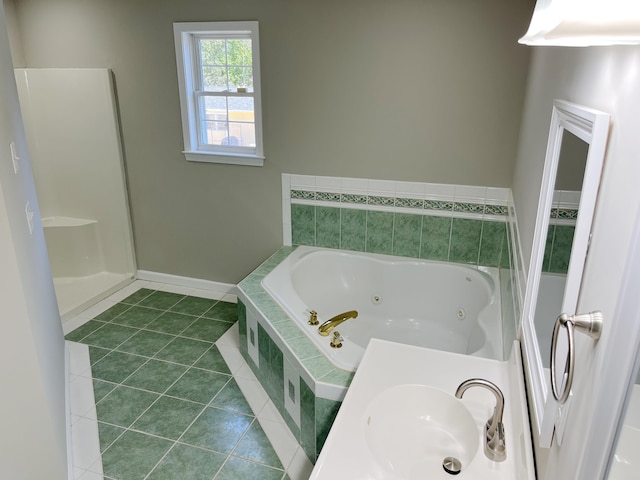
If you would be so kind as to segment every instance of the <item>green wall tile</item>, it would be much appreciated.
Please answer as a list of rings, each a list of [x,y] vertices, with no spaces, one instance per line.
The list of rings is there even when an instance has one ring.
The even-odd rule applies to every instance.
[[[366,233],[366,218],[367,212],[364,210],[349,209],[343,208],[341,211],[341,219],[340,223],[341,233],[341,243],[340,248],[347,250],[360,251],[365,251]]]
[[[544,272],[549,272],[551,258],[553,245],[553,239],[555,231],[555,225],[549,225],[548,227],[545,246],[545,249],[543,257],[543,261],[541,271]]]
[[[333,207],[316,207],[316,246],[332,248],[340,248],[340,209]]]
[[[315,422],[315,395],[311,389],[301,377],[300,382],[300,444],[311,462],[315,464],[316,456],[316,445]]]
[[[396,213],[394,221],[393,248],[393,254],[400,256],[419,258],[420,254],[420,244],[423,215],[406,214]]]
[[[295,245],[315,245],[315,206],[292,204],[291,207],[292,233],[292,243]]]
[[[366,251],[371,253],[392,254],[392,249],[394,214],[389,212],[367,211]]]
[[[575,227],[572,226],[556,225],[555,229],[552,252],[549,267],[549,271],[553,273],[566,273],[568,269]]]
[[[482,225],[482,237],[480,247],[480,251],[478,265],[494,267],[500,266],[502,254],[505,248],[506,234],[506,224],[502,222],[484,221]]]
[[[299,441],[301,433],[299,428],[286,410],[285,411],[283,407],[283,412],[280,412],[285,421],[285,422],[292,433],[296,439],[296,441]]]
[[[500,267],[502,268],[511,269],[511,238],[509,225],[507,222],[505,225],[505,241],[501,258]]]
[[[420,258],[443,261],[448,261],[449,247],[451,232],[452,218],[448,217],[432,216],[424,216],[422,224],[422,238],[421,243]]]
[[[454,262],[472,264],[477,264],[479,252],[482,225],[482,221],[478,220],[458,218],[453,218],[451,233],[451,241],[449,255],[449,261]]]
[[[273,398],[275,391],[274,393],[272,378],[272,372],[270,362],[271,339],[260,323],[258,323],[258,342],[259,364],[259,373],[258,377],[263,386],[271,398]]]
[[[281,403],[284,409],[284,385],[283,362],[283,356],[282,352],[276,344],[273,341],[270,347],[269,361],[271,372],[271,381],[273,385],[273,391],[276,398],[272,399],[278,408]]]
[[[246,357],[247,355],[247,336],[246,313],[246,306],[241,302],[243,301],[238,300],[238,317],[239,339],[239,345],[241,353]]]
[[[326,399],[318,397],[316,399],[316,409],[315,413],[316,423],[316,445],[318,456],[324,444],[341,405],[341,402]]]

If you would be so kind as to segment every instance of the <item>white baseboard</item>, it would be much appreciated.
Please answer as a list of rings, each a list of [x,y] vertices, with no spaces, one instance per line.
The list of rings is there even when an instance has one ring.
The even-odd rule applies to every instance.
[[[65,411],[66,433],[67,470],[68,480],[74,480],[75,476],[74,468],[73,455],[72,433],[71,428],[72,423],[71,420],[71,412],[70,373],[70,354],[68,348],[68,342],[65,341],[64,351],[65,363],[64,361],[65,375]]]
[[[137,270],[137,276],[138,280],[163,283],[189,288],[205,290],[227,294],[237,295],[237,285],[194,278],[156,272],[141,270]]]

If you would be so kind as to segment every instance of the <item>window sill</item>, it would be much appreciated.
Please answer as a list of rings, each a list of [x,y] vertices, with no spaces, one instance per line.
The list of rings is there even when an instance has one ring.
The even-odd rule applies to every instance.
[[[242,155],[238,154],[201,152],[185,151],[183,153],[187,161],[197,162],[214,163],[250,166],[264,166],[264,156],[252,155]]]

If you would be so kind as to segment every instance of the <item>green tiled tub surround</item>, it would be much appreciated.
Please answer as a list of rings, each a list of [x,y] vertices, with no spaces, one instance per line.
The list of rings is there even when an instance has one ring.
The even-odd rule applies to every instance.
[[[334,419],[337,414],[341,401],[323,398],[316,395],[309,383],[315,385],[315,381],[305,380],[302,375],[298,374],[293,379],[285,377],[285,362],[292,364],[296,362],[285,358],[282,350],[267,331],[263,328],[261,323],[257,324],[257,334],[259,349],[259,366],[247,353],[246,346],[248,341],[247,332],[247,306],[239,299],[239,327],[241,351],[247,362],[267,392],[298,442],[303,448],[309,459],[314,463],[323,446]],[[290,409],[285,408],[285,396],[295,397],[298,409],[297,415],[292,415]]]
[[[326,359],[272,298],[262,289],[260,281],[296,248],[285,246],[275,253],[239,284],[238,301],[238,318],[241,353],[269,395],[293,434],[305,451],[311,461],[315,462],[324,442],[327,433],[354,374],[337,368]],[[249,348],[257,348],[255,353],[250,353]],[[253,335],[254,345],[249,341]]]
[[[217,480],[244,478],[287,479],[283,467],[233,378],[214,342],[237,320],[240,309],[236,304],[145,289],[141,289],[67,335],[66,339],[88,344],[92,369],[100,445],[105,478],[118,480],[141,479],[198,479]]]
[[[487,266],[500,266],[504,241],[499,241],[490,253],[480,256],[482,235],[477,236],[478,225],[489,224],[489,233],[495,235],[498,228],[491,224],[503,224],[508,222],[510,190],[504,188],[329,177],[323,177],[283,174],[283,212],[285,245],[308,245],[440,260],[448,260]],[[465,222],[452,222],[453,219],[474,220],[463,227]],[[562,212],[564,218],[571,213],[565,208]],[[560,215],[560,208],[555,208],[556,215]]]
[[[280,412],[292,432],[306,452],[310,460],[314,462],[323,444],[333,419],[351,381],[353,373],[336,367],[315,347],[313,343],[262,287],[261,280],[297,248],[285,246],[268,259],[239,284],[238,302],[240,345],[241,352]],[[486,244],[480,243],[476,255],[496,261],[504,261],[501,255],[504,243],[504,250],[508,253],[505,224],[499,221],[489,227],[481,223],[471,225],[479,228],[479,233],[485,226]],[[286,405],[287,395],[293,395],[297,401],[297,411]],[[409,241],[402,247],[407,250],[419,248],[414,238],[413,242]],[[414,226],[411,219],[402,219],[408,232]],[[293,366],[294,374],[287,377],[287,362]],[[433,231],[441,230],[441,225],[426,225]],[[354,224],[361,222],[364,218],[355,216]],[[461,223],[459,229],[469,228],[467,224]],[[452,219],[449,219],[448,229],[452,229]]]
[[[444,216],[421,215],[413,213],[404,213],[355,209],[342,207],[318,207],[311,205],[291,204],[291,224],[292,244],[335,248],[354,251],[388,254],[406,257],[497,267],[507,262],[508,250],[506,239],[506,222],[502,221]]]

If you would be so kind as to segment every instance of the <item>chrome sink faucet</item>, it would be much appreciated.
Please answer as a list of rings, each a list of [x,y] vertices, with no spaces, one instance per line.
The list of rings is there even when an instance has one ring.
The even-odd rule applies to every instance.
[[[334,328],[349,319],[358,317],[358,311],[352,310],[337,315],[321,324],[318,328],[319,334],[323,336],[328,336],[331,331]]]
[[[461,399],[465,391],[472,387],[482,387],[492,392],[496,399],[496,404],[493,415],[489,418],[485,426],[485,443],[484,450],[486,457],[493,461],[500,462],[506,460],[506,447],[503,421],[504,403],[504,396],[501,390],[493,383],[483,379],[473,378],[462,382],[458,387],[455,394],[457,398]]]

